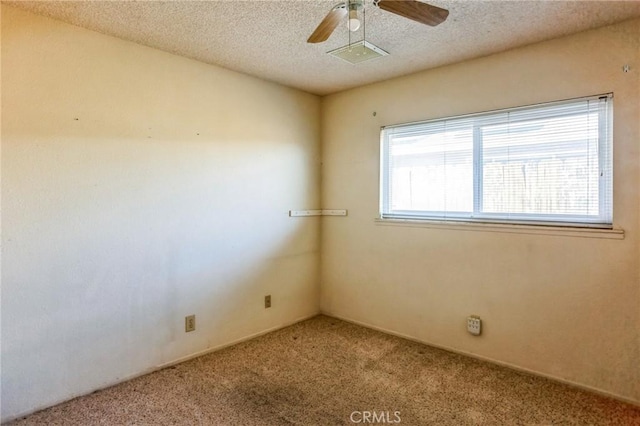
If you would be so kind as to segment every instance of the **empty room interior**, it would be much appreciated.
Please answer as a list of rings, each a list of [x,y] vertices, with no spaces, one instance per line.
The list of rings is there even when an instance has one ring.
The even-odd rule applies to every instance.
[[[508,424],[640,424],[640,1],[595,1],[312,0],[302,1],[1,2],[1,421],[29,424]]]

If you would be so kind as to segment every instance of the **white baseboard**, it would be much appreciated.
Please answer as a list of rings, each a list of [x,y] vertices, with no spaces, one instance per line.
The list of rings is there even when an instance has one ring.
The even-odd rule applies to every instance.
[[[327,311],[321,311],[321,314],[371,329],[436,348],[444,350],[453,353],[469,357],[535,376],[541,377],[573,387],[636,406],[640,408],[640,401],[629,398],[607,391],[584,384],[523,367],[506,362],[442,345],[418,339],[418,338],[395,331],[353,319],[334,313]]]
[[[212,347],[206,349],[147,369],[140,372],[119,379],[101,386],[92,389],[86,392],[75,394],[67,398],[60,399],[53,403],[37,407],[15,415],[9,416],[1,420],[1,423],[9,422],[68,401],[100,391],[137,378],[192,359],[232,346],[301,322],[314,317],[320,314],[319,311],[312,314],[301,317],[295,319],[241,338]]]
[[[191,360],[192,359],[206,355],[238,344],[261,336],[290,326],[314,317],[320,315],[320,311],[316,313],[302,317],[296,319],[264,330],[229,342],[194,353],[156,366],[152,371],[156,371]],[[144,373],[143,375],[149,373]]]

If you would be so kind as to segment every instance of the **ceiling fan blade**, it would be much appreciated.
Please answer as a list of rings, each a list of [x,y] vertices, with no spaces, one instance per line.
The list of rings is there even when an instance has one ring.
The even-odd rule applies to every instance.
[[[380,0],[376,3],[381,9],[430,26],[435,26],[445,21],[449,13],[448,10],[434,6],[415,0]]]
[[[346,4],[342,3],[333,8],[325,17],[308,39],[307,43],[317,43],[326,41],[339,24],[348,14]]]

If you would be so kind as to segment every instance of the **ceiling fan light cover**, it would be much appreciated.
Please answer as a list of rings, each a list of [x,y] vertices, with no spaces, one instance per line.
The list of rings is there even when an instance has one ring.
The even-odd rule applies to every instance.
[[[388,52],[362,39],[361,41],[350,44],[328,52],[327,53],[333,56],[337,57],[350,63],[355,64],[389,55]]]
[[[360,20],[358,18],[356,9],[353,9],[349,11],[349,18],[347,21],[347,26],[349,30],[350,31],[354,32],[358,30],[360,28],[361,24]]]

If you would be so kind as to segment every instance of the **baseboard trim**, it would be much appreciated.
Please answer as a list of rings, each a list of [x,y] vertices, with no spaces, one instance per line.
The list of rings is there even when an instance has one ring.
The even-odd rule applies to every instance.
[[[253,339],[272,332],[291,326],[298,323],[315,317],[321,314],[319,311],[311,315],[300,317],[292,321],[286,322],[281,325],[275,326],[253,334],[216,346],[186,356],[164,363],[160,364],[153,369],[153,371],[158,371],[162,369],[188,361],[208,354],[214,352],[236,345]]]
[[[293,325],[320,315],[320,311],[297,318],[238,339],[215,346],[165,363],[160,364],[142,371],[138,373],[121,378],[109,383],[86,392],[76,394],[53,403],[45,405],[14,415],[1,419],[2,424],[13,421],[57,405],[113,387],[125,382],[159,371],[165,368],[185,362],[195,358],[209,354],[267,334]]]
[[[360,326],[419,343],[435,348],[487,362],[531,375],[540,377],[593,393],[638,407],[640,407],[640,401],[629,398],[607,391],[552,375],[533,370],[503,361],[450,347],[422,340],[406,334],[367,323],[362,321],[356,320],[328,311],[322,310],[321,314]]]

